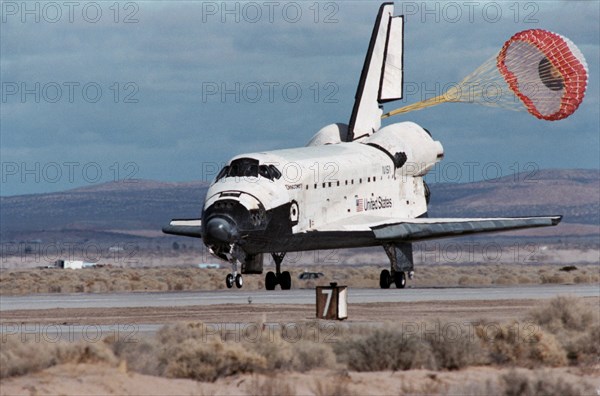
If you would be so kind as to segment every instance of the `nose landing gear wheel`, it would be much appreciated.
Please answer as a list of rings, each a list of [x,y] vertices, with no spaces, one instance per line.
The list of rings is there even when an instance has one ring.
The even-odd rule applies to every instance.
[[[233,288],[234,278],[232,274],[228,274],[226,277],[226,284],[227,288]]]
[[[387,270],[382,270],[380,275],[380,279],[379,284],[380,284],[380,288],[384,289],[388,289],[390,287],[391,281],[391,276],[389,271]]]
[[[405,272],[399,271],[400,272],[395,272],[394,277],[394,282],[397,288],[400,289],[405,288],[406,284],[406,277]]]

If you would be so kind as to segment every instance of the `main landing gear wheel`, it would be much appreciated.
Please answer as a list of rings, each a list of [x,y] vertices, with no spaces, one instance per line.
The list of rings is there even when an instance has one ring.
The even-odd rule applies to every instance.
[[[387,270],[382,270],[380,274],[380,280],[379,285],[380,283],[380,288],[384,289],[388,289],[390,287],[391,281],[391,275],[389,271]]]
[[[277,283],[277,278],[274,272],[270,271],[266,274],[265,281],[265,286],[266,290],[274,290],[278,282]]]
[[[234,278],[232,274],[228,274],[226,277],[226,284],[227,288],[232,288],[234,283]]]
[[[287,271],[281,272],[278,277],[274,272],[270,271],[265,275],[265,290],[274,290],[277,284],[279,284],[282,290],[287,290],[291,289],[291,274]]]
[[[282,252],[283,253],[271,253],[272,256],[275,262],[275,266],[276,270],[275,273],[271,271],[268,272],[265,277],[265,290],[274,290],[277,284],[280,285],[282,290],[287,290],[291,289],[291,276],[288,271],[280,272],[281,264],[284,258],[286,253]]]
[[[397,272],[395,272],[394,277],[394,282],[397,288],[400,289],[405,288],[406,284],[406,277],[405,272],[401,271]]]
[[[383,247],[390,261],[390,270],[385,270],[381,272],[380,279],[380,287],[383,289],[388,289],[393,282],[398,289],[402,289],[406,288],[407,276],[412,279],[414,275],[414,266],[413,259],[412,244],[408,243],[393,243],[389,244],[384,244]]]
[[[291,276],[289,272],[285,271],[280,274],[279,281],[282,290],[289,290],[291,287]]]
[[[235,284],[237,288],[242,288],[243,284],[243,279],[241,274],[237,274],[235,277]]]

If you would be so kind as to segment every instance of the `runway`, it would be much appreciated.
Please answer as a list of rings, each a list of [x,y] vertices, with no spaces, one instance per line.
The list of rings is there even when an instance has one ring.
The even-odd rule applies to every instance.
[[[278,290],[273,291],[233,289],[229,290],[189,292],[156,292],[148,293],[142,292],[95,294],[57,294],[14,296],[0,296],[0,311],[25,310],[103,308],[178,307],[220,305],[259,305],[270,304],[279,305],[302,304],[315,304],[315,289],[301,289],[284,291]],[[596,284],[590,285],[552,285],[463,288],[413,288],[380,290],[382,289],[348,289],[348,304],[425,302],[430,301],[470,301],[503,300],[545,299],[560,295],[567,295],[579,297],[600,297],[600,286]]]

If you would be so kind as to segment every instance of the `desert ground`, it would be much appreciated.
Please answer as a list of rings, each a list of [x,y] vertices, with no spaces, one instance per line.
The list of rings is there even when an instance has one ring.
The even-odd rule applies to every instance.
[[[0,395],[100,394],[245,395],[322,395],[405,394],[596,395],[600,388],[600,297],[557,296],[551,299],[512,298],[499,300],[425,301],[398,303],[353,303],[349,308],[350,318],[342,322],[315,320],[315,305],[264,303],[168,306],[111,308],[69,308],[6,310],[1,311]],[[40,294],[51,300],[53,294],[85,295],[150,292],[176,292],[222,290],[228,266],[217,269],[199,269],[195,252],[177,253],[170,257],[149,256],[132,265],[107,263],[101,268],[70,270],[36,268],[32,265],[11,265],[0,271],[0,298]],[[408,288],[536,286],[553,285],[600,285],[600,266],[595,249],[570,254],[539,256],[533,261],[466,262],[417,264],[415,278],[408,283]],[[334,282],[355,288],[377,288],[382,259],[358,255],[352,263],[345,257],[325,265],[314,265],[330,256],[304,259],[283,268],[292,272],[292,289],[309,289]],[[264,276],[245,276],[244,290],[263,290]],[[322,279],[306,281],[297,278],[304,271],[324,272]],[[56,330],[77,327],[74,337],[56,338]],[[96,333],[82,335],[81,329],[97,329]]]
[[[443,394],[567,395],[594,394],[600,387],[600,298],[556,297],[548,300],[513,300],[421,302],[406,304],[352,304],[352,320],[339,322],[314,320],[314,306],[306,304],[279,306],[275,304],[190,306],[176,308],[68,309],[3,311],[0,320],[3,330],[0,354],[0,395],[79,394],[123,394],[282,395]],[[101,337],[58,340],[47,329],[74,323],[105,329]],[[126,333],[105,330],[125,323],[129,326]],[[158,324],[156,331],[142,332],[145,322]],[[24,332],[6,332],[16,322]]]
[[[74,389],[78,395],[267,395],[317,395],[321,396],[336,395],[427,395],[435,394],[446,395],[529,395],[539,394],[548,395],[595,395],[595,387],[599,386],[598,372],[569,368],[552,368],[540,369],[472,367],[458,371],[443,372],[428,370],[353,372],[342,370],[312,370],[306,373],[284,372],[273,374],[238,374],[218,379],[214,382],[201,382],[189,379],[176,379],[145,375],[130,371],[123,365],[117,367],[103,363],[95,364],[85,363],[75,364],[71,363],[52,367],[28,376],[2,380],[1,395],[72,395]]]

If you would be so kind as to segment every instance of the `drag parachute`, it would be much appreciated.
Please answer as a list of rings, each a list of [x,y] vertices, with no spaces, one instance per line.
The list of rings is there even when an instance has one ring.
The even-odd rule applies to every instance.
[[[551,120],[559,120],[567,117],[575,111],[583,100],[587,84],[588,71],[586,62],[580,50],[568,39],[560,35],[540,29],[534,29],[518,33],[505,43],[497,58],[497,67],[513,92],[517,95],[529,112],[540,119]],[[535,89],[530,93],[521,91],[519,87],[529,84]]]
[[[552,121],[563,119],[573,114],[582,101],[587,87],[588,69],[585,59],[580,50],[568,39],[558,34],[540,29],[533,29],[520,32],[512,36],[503,46],[498,55],[491,58],[457,84],[451,85],[442,95],[403,107],[383,115],[383,118],[448,102],[464,102],[501,107],[513,110],[526,110],[537,118]]]

